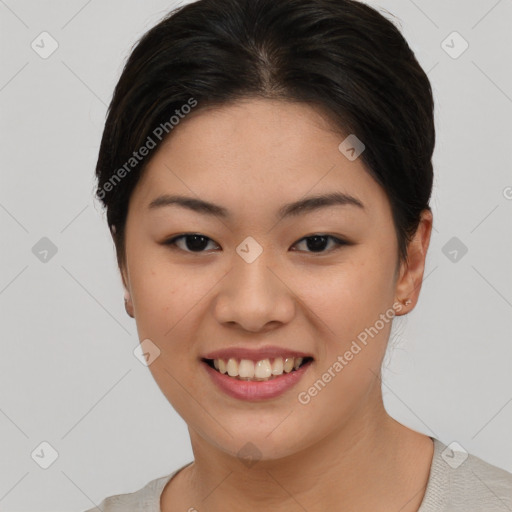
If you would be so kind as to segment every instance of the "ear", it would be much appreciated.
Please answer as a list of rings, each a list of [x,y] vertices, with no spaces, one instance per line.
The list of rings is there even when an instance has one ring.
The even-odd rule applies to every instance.
[[[120,272],[125,292],[124,298],[125,304],[125,308],[126,312],[130,317],[135,318],[133,304],[130,289],[128,274],[124,264],[121,264],[119,267]]]
[[[429,246],[432,228],[433,218],[431,210],[427,209],[422,211],[419,224],[413,239],[409,242],[407,250],[407,261],[402,263],[400,266],[399,276],[396,282],[395,294],[397,302],[400,306],[396,312],[397,316],[405,314],[411,311],[414,307],[418,299],[423,279],[426,255]],[[411,302],[406,306],[403,302],[408,298]]]
[[[131,318],[135,318],[133,305],[132,301],[131,296],[128,290],[125,289],[125,298],[124,296],[125,304],[125,308],[126,312]]]
[[[119,254],[117,254],[118,265],[120,272],[121,277],[125,292],[124,298],[125,302],[125,309],[127,313],[130,317],[134,318],[134,311],[133,304],[130,292],[128,273],[125,266],[124,262],[119,260]],[[112,237],[115,246],[117,251],[116,237],[116,227],[113,223],[110,227],[110,233]]]

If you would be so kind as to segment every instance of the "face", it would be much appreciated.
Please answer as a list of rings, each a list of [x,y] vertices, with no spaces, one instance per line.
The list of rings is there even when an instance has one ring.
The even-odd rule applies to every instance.
[[[398,248],[390,207],[386,194],[367,172],[360,158],[351,161],[337,148],[347,135],[338,134],[313,106],[269,100],[248,100],[209,110],[198,111],[183,120],[154,155],[132,195],[126,225],[126,264],[122,269],[140,340],[148,340],[161,351],[148,367],[165,396],[188,425],[196,441],[220,453],[236,455],[249,441],[258,448],[258,458],[275,459],[295,454],[348,427],[357,431],[377,413],[381,397],[378,376],[391,328],[392,308],[397,299],[396,275]],[[305,366],[266,381],[244,381],[212,369],[204,358],[242,361],[230,367],[250,374],[255,362],[260,376],[279,369],[279,356],[308,355]],[[286,206],[306,199],[336,193],[345,201],[306,202],[301,208]],[[178,204],[162,196],[180,196],[209,203]]]

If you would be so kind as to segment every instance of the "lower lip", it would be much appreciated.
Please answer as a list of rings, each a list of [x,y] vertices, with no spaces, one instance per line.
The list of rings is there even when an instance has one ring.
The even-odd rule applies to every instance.
[[[240,380],[230,377],[226,374],[222,374],[209,366],[206,362],[201,361],[214,383],[226,394],[234,398],[249,401],[256,401],[274,398],[284,393],[298,383],[310,366],[312,361],[307,362],[297,370],[288,373],[284,373],[280,376],[267,381],[248,381]]]

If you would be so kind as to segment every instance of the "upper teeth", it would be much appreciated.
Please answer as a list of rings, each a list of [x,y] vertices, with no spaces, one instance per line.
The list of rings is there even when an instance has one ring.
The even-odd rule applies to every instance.
[[[246,379],[262,379],[267,380],[273,376],[278,376],[283,374],[283,372],[288,373],[295,369],[299,368],[303,361],[303,357],[290,357],[286,358],[278,357],[271,362],[269,358],[255,362],[251,360],[245,359],[240,360],[233,358],[227,360],[221,359],[215,359],[213,362],[215,367],[220,373],[227,374],[232,377],[238,377]]]

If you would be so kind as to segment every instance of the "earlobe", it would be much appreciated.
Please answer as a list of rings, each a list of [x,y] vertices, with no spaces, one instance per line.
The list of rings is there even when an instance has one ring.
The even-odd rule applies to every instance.
[[[412,310],[418,299],[423,279],[427,251],[429,246],[433,219],[431,210],[427,209],[422,212],[420,222],[413,238],[408,245],[407,254],[407,262],[402,263],[396,286],[395,294],[399,303],[404,306],[400,309],[399,315],[404,314]],[[406,297],[406,299],[400,299],[400,297]],[[412,305],[412,307],[406,307]]]
[[[131,295],[128,289],[129,287],[129,282],[126,274],[125,267],[121,265],[120,268],[121,277],[124,288],[124,302],[126,313],[132,318],[134,318],[134,313]]]
[[[125,289],[124,299],[125,309],[127,314],[132,318],[134,318],[133,307],[131,300],[130,292],[129,291]]]
[[[118,260],[119,269],[121,276],[122,281],[124,288],[124,302],[126,313],[132,318],[134,318],[133,305],[131,299],[130,293],[128,290],[128,279],[126,273],[124,264]],[[110,227],[110,231],[115,243],[116,226],[113,223]]]

